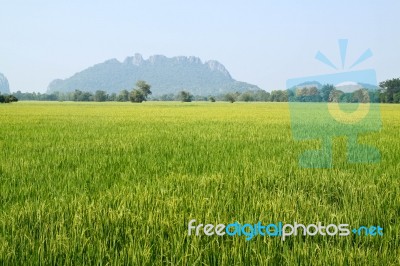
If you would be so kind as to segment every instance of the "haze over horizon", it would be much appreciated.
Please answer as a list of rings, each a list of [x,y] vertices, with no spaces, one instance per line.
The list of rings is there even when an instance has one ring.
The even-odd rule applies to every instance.
[[[213,2],[208,0],[197,3],[179,0],[165,2],[152,0],[136,2],[126,1],[111,2],[105,1],[30,1],[1,1],[0,22],[3,26],[0,45],[0,70],[8,79],[11,91],[31,91],[44,92],[51,81],[58,78],[64,79],[88,67],[112,58],[122,61],[127,57],[139,52],[145,58],[157,54],[168,56],[197,56],[203,61],[216,60],[223,64],[235,79],[254,84],[265,90],[284,89],[286,80],[296,77],[335,73],[336,71],[314,59],[316,52],[320,51],[327,55],[336,65],[341,65],[337,40],[343,38],[349,39],[346,66],[351,64],[369,47],[375,56],[351,70],[372,68],[376,70],[378,81],[400,76],[397,64],[400,60],[400,30],[396,25],[400,2],[392,0],[371,3],[357,0],[350,3],[342,0],[333,2],[323,1],[316,2],[309,0],[298,2],[292,0],[275,3],[268,1],[255,1],[248,3],[237,1],[225,1]]]

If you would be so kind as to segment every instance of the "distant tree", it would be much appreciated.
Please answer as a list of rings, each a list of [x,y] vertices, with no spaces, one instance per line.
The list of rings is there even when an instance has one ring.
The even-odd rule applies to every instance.
[[[288,90],[282,90],[280,99],[282,103],[283,102],[288,102]]]
[[[82,94],[81,101],[85,101],[85,102],[89,101],[93,101],[93,97],[92,93],[89,92],[85,92]]]
[[[400,78],[396,78],[388,80],[379,83],[380,87],[386,92],[386,102],[391,103],[393,103],[395,94],[400,92]]]
[[[400,92],[398,92],[394,94],[393,97],[393,102],[396,103],[400,103]]]
[[[379,96],[379,102],[384,103],[388,102],[387,101],[387,93],[385,89],[381,88],[378,90]]]
[[[308,100],[311,102],[320,102],[321,100],[321,98],[319,90],[318,91],[317,87],[313,86],[308,89]]]
[[[148,95],[149,95],[152,93],[150,89],[152,87],[144,81],[140,80],[136,82],[136,89],[133,89],[129,96],[131,102],[141,103],[142,102],[147,100]]]
[[[353,99],[353,93],[344,93],[344,92],[340,95],[339,102],[348,103],[356,102],[357,101]]]
[[[271,101],[274,102],[287,102],[288,100],[288,95],[289,95],[287,91],[279,90],[273,90],[271,93]]]
[[[380,94],[381,94],[380,90],[367,90],[369,95],[369,101],[372,103],[379,103],[380,101]]]
[[[97,90],[94,95],[94,101],[99,102],[105,102],[107,99],[107,93],[105,91],[101,90]]]
[[[293,89],[288,89],[287,91],[288,97],[288,101],[293,102],[294,102],[298,101],[297,96],[297,90],[296,90],[292,88]],[[271,98],[270,96],[270,100],[271,102]]]
[[[178,94],[178,99],[182,102],[191,102],[193,100],[193,96],[190,92],[184,91],[180,91]]]
[[[208,100],[211,102],[216,102],[216,101],[215,97],[211,96],[207,98],[209,99]]]
[[[83,92],[79,90],[75,90],[73,94],[73,100],[75,101],[79,101]]]
[[[13,95],[9,95],[8,98],[9,98],[9,102],[18,102],[18,98]]]
[[[331,102],[340,102],[341,97],[344,93],[342,91],[335,89],[332,91],[331,91],[328,101]]]
[[[354,91],[352,96],[352,100],[353,102],[366,103],[370,102],[370,97],[368,91],[365,89],[361,89]]]
[[[117,101],[121,102],[125,102],[129,101],[129,92],[127,90],[124,90],[120,91],[120,92],[117,97]]]
[[[146,101],[146,97],[144,93],[140,90],[138,89],[136,89],[132,91],[129,96],[131,102],[139,103],[143,103],[141,102]]]
[[[59,98],[59,94],[57,93],[52,93],[50,94],[42,94],[42,97],[38,100],[49,101],[57,101]]]
[[[260,101],[265,102],[270,101],[270,93],[265,91],[266,90],[259,90],[255,92],[254,97],[256,101]]]
[[[317,102],[321,101],[321,98],[320,93],[317,88],[318,87],[313,86],[312,87],[308,87],[298,88],[296,91],[296,101],[305,102]]]
[[[0,103],[5,103],[18,102],[18,98],[13,95],[0,95]]]
[[[136,82],[136,87],[143,92],[146,97],[149,95],[153,94],[152,93],[150,89],[151,87],[151,85],[147,84],[145,81],[141,80],[140,80]]]
[[[334,85],[330,84],[325,84],[321,89],[321,100],[324,102],[328,102],[329,100],[330,95],[333,90],[335,90],[335,89]]]
[[[111,93],[108,97],[108,101],[116,101],[117,99],[117,94],[115,93]]]
[[[236,102],[237,98],[236,94],[232,93],[228,93],[224,95],[224,99],[229,102],[233,103]]]
[[[254,101],[254,93],[253,93],[249,91],[242,93],[239,97],[239,101],[249,102]]]
[[[89,92],[83,92],[79,90],[75,90],[75,92],[73,94],[73,101],[92,101],[93,99],[93,95]]]

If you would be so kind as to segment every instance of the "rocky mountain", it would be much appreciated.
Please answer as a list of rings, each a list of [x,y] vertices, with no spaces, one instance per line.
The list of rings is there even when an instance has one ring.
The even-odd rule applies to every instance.
[[[136,81],[140,80],[144,80],[150,84],[153,95],[159,95],[172,93],[176,93],[182,90],[186,90],[195,95],[216,95],[221,93],[251,90],[259,90],[257,86],[243,82],[237,81],[233,79],[225,67],[217,61],[211,60],[203,63],[199,58],[191,56],[190,57],[182,56],[169,58],[162,55],[155,55],[145,60],[140,54],[136,54],[132,57],[128,57],[122,62],[112,59],[88,68],[64,80],[58,79],[51,82],[48,87],[48,92],[67,92],[76,90],[76,89],[93,92],[97,90],[103,90],[110,93],[115,92],[117,93],[124,89],[131,90],[135,85]]]
[[[1,72],[0,75],[0,94],[8,94],[10,93],[8,80],[7,79]]]

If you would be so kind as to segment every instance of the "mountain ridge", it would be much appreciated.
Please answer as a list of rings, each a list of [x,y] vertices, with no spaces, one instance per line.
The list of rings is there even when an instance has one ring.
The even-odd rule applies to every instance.
[[[128,56],[122,61],[115,59],[110,59],[92,66],[83,70],[64,80],[60,79],[53,80],[49,85],[47,90],[49,93],[58,91],[65,92],[80,90],[93,92],[97,90],[103,90],[110,93],[114,92],[118,92],[124,89],[129,90],[133,88],[137,80],[144,80],[152,86],[152,91],[154,95],[159,95],[173,93],[183,90],[187,90],[196,95],[204,95],[217,94],[237,91],[242,92],[248,90],[259,90],[259,87],[245,82],[237,81],[233,78],[223,64],[215,60],[210,60],[203,62],[199,57],[191,56],[177,56],[169,58],[163,55],[155,55],[151,56],[147,59],[143,59],[141,54],[136,53],[134,56]]]

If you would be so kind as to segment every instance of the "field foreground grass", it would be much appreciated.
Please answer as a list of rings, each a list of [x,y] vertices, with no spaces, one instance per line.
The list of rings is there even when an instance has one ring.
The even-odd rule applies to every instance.
[[[400,105],[381,105],[383,127],[380,132],[362,135],[359,141],[377,146],[381,150],[382,160],[374,164],[349,164],[346,159],[346,138],[335,137],[333,149],[334,164],[331,169],[303,169],[298,167],[298,155],[307,148],[319,146],[318,139],[299,142],[292,140],[288,103],[164,103],[150,102],[142,104],[118,103],[50,103],[21,102],[0,106],[1,127],[0,134],[0,264],[11,265],[78,265],[85,264],[108,265],[128,264],[135,265],[286,265],[400,265],[400,138]],[[311,224],[320,221],[325,224],[378,225],[384,227],[384,236],[311,237],[293,236],[283,241],[279,238],[257,236],[247,242],[244,236],[187,236],[187,226],[190,219],[196,219],[198,223],[272,223],[278,222]]]

